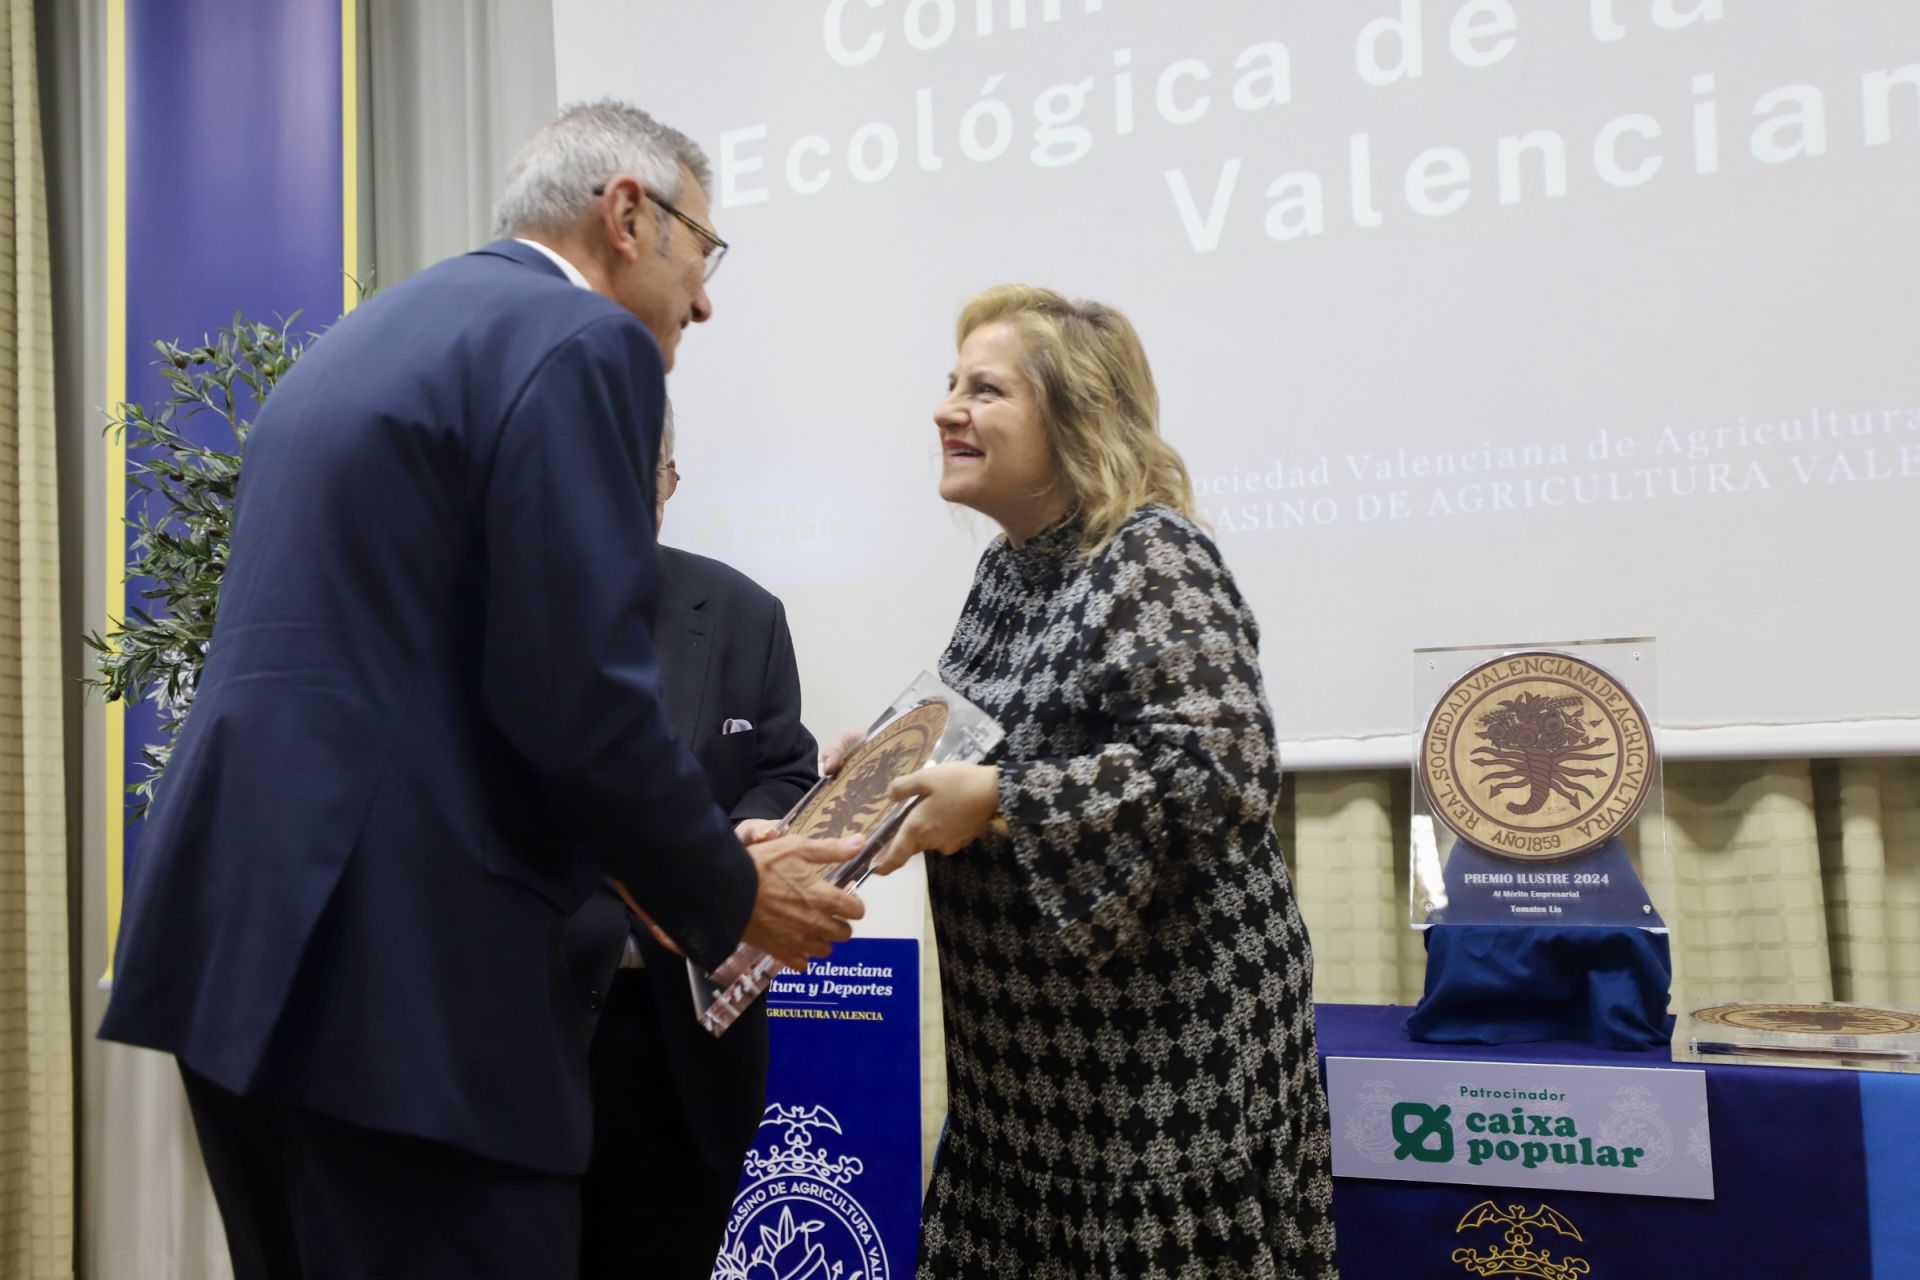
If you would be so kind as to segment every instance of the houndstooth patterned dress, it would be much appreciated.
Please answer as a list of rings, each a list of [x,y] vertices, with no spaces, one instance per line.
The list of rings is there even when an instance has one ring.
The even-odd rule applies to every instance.
[[[1074,550],[1079,527],[1069,519],[1014,551],[1002,538],[989,547],[940,668],[943,680],[997,718],[1008,732],[999,754],[1002,810],[1010,830],[928,863],[944,991],[950,1117],[921,1229],[919,1279],[1335,1278],[1327,1106],[1318,1074],[1311,1006],[1311,951],[1269,823],[1281,776],[1258,666],[1256,624],[1208,536],[1168,508],[1146,506],[1090,559]]]

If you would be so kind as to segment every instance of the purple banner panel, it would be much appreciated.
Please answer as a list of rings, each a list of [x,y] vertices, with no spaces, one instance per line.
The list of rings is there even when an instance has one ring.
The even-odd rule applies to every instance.
[[[343,121],[343,6],[340,0],[275,0],[268,4],[215,0],[126,4],[124,105],[125,291],[114,307],[125,315],[125,398],[154,407],[166,395],[152,343],[163,339],[192,345],[239,313],[266,323],[298,314],[297,331],[321,331],[339,315],[343,293],[346,160]],[[143,777],[142,747],[158,741],[158,716],[150,704],[126,707],[122,759],[126,783]],[[232,447],[225,420],[210,411],[187,420],[188,433],[204,444]],[[141,579],[126,582],[125,608],[150,608]],[[122,875],[137,859],[139,826],[125,830]],[[124,820],[124,796],[109,797],[115,827]],[[128,485],[126,514],[137,514],[142,496]],[[124,546],[132,534],[118,529],[111,535]]]

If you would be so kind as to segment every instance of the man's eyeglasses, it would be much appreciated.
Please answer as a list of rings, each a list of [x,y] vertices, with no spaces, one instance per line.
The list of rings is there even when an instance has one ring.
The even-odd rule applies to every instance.
[[[690,228],[709,247],[705,254],[704,281],[711,281],[730,247],[728,243],[712,231],[680,211],[670,203],[648,191],[646,196],[663,210]],[[594,187],[591,192],[595,196],[604,195],[607,184],[603,183]]]
[[[675,461],[671,460],[657,467],[656,492],[657,501],[663,503],[673,496],[680,482],[680,475]]]

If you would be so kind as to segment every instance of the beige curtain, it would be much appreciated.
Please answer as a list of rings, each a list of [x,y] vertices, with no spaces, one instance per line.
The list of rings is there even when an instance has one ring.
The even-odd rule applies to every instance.
[[[514,152],[555,114],[557,108],[551,8],[524,0],[372,0],[366,5],[367,111],[371,227],[362,238],[373,250],[374,284],[391,287],[442,258],[467,251],[492,239],[491,208]]]
[[[74,1127],[69,964],[67,851],[51,297],[45,174],[39,116],[33,12],[30,0],[8,0],[0,16],[0,277],[0,504],[8,528],[0,543],[0,1275],[38,1278],[72,1276]]]
[[[1667,766],[1662,841],[1644,832],[1634,858],[1650,893],[1672,929],[1676,1005],[1732,998],[1920,1003],[1920,759],[1889,758],[1778,762],[1680,762]],[[1316,996],[1320,1001],[1413,1003],[1421,994],[1425,955],[1418,935],[1406,927],[1409,773],[1404,771],[1296,775],[1280,822],[1316,951]]]

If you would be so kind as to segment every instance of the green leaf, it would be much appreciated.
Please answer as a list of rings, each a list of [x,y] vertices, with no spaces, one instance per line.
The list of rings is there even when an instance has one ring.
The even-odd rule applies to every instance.
[[[119,621],[109,618],[105,633],[86,632],[81,639],[94,654],[96,674],[80,682],[109,701],[152,700],[161,708],[162,741],[142,747],[143,776],[127,785],[130,821],[143,813],[163,772],[197,685],[215,629],[221,584],[230,555],[230,538],[244,445],[259,407],[318,334],[294,335],[298,312],[279,318],[277,325],[250,322],[237,310],[230,325],[191,346],[163,340],[150,343],[165,386],[164,398],[151,406],[126,401],[105,412],[104,432],[124,441],[135,454],[127,466],[127,493],[141,498],[141,508],[122,515],[130,536],[126,570],[141,599],[158,602],[151,612],[134,604]],[[225,421],[235,446],[230,450],[198,443],[185,433],[190,419],[206,411]]]

